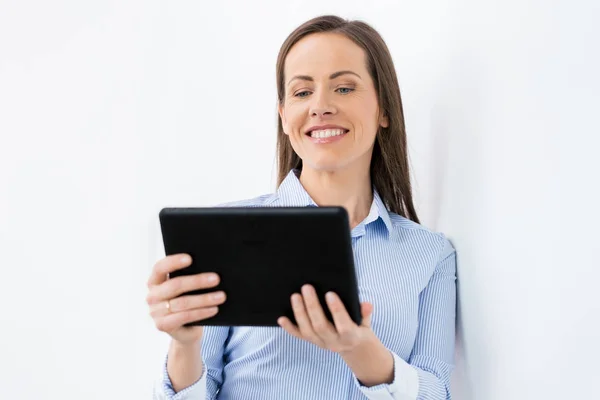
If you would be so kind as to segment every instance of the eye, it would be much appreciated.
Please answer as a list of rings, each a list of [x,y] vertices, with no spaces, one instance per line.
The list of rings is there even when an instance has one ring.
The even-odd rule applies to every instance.
[[[342,87],[337,89],[342,94],[348,94],[355,90],[353,89],[355,88],[350,88]]]
[[[299,92],[294,95],[294,97],[297,97],[302,98],[307,97],[301,94],[306,94],[310,92],[308,91],[301,91],[303,92]]]

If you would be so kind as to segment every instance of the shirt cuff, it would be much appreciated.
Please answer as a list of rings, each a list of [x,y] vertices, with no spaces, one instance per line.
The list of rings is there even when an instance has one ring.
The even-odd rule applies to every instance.
[[[167,365],[168,355],[164,363],[161,386],[160,389],[162,396],[160,397],[155,396],[155,398],[169,400],[201,399],[206,398],[206,368],[204,364],[203,367],[201,377],[192,385],[178,392],[175,392],[172,383],[168,374]]]
[[[394,375],[393,382],[389,384],[382,384],[370,387],[364,386],[353,374],[353,378],[356,385],[367,398],[371,400],[416,400],[418,395],[419,387],[419,378],[417,370],[393,352],[390,351],[394,360]]]

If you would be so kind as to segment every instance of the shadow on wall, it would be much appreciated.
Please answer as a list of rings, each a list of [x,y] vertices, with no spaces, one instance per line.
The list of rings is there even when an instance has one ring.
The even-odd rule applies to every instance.
[[[439,81],[435,87],[431,119],[432,167],[431,171],[432,195],[435,206],[431,211],[433,226],[445,232],[457,250],[457,314],[455,368],[452,377],[451,388],[454,400],[477,400],[473,382],[477,382],[477,387],[485,387],[484,378],[481,366],[472,363],[472,354],[485,354],[485,348],[477,332],[473,332],[480,314],[476,274],[477,249],[468,246],[469,238],[486,231],[481,228],[484,202],[483,195],[485,174],[483,169],[481,141],[482,123],[486,119],[481,90],[484,70],[480,67],[476,53],[467,49],[453,49],[445,65],[441,63]]]

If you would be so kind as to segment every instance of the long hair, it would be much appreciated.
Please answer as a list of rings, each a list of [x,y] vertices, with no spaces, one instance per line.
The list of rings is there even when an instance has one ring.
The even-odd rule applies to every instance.
[[[293,45],[306,36],[315,33],[336,33],[344,35],[363,49],[366,55],[368,71],[374,83],[380,107],[388,118],[388,128],[379,127],[376,137],[370,168],[370,175],[372,183],[389,210],[413,221],[420,223],[413,205],[407,151],[405,125],[400,91],[393,61],[386,44],[378,32],[365,22],[346,20],[337,16],[325,15],[309,20],[294,30],[286,39],[282,45],[277,59],[276,72],[278,101],[281,106],[285,102],[284,67],[286,57]],[[302,169],[302,161],[293,149],[283,130],[281,118],[278,114],[277,151],[278,179],[277,186],[283,181],[291,169]]]

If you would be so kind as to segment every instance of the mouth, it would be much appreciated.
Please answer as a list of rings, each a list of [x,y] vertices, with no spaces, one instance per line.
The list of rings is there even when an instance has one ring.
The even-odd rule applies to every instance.
[[[337,128],[333,129],[318,129],[309,131],[305,134],[311,138],[320,139],[324,139],[336,137],[341,136],[349,132],[349,130],[341,128]]]

